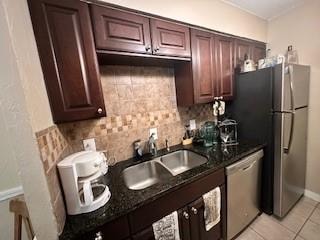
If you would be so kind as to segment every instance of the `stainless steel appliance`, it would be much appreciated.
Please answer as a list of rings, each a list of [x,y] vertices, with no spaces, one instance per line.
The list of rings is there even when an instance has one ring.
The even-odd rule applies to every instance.
[[[227,240],[231,239],[243,230],[260,212],[261,180],[261,172],[262,166],[263,150],[262,150],[250,155],[242,160],[226,168],[227,182]]]
[[[291,64],[287,66],[282,65],[274,67],[274,158],[274,214],[282,218],[288,212],[304,193],[305,185],[306,163],[307,131],[309,91],[310,66]]]
[[[263,165],[262,178],[262,210],[269,214],[273,213],[279,217],[283,217],[299,199],[303,194],[305,186],[306,158],[306,148],[308,109],[309,89],[310,67],[301,65],[293,64],[285,65],[281,63],[273,67],[263,69],[248,73],[238,74],[236,77],[236,98],[230,107],[233,117],[238,123],[238,138],[240,142],[244,139],[254,140],[267,143]]]

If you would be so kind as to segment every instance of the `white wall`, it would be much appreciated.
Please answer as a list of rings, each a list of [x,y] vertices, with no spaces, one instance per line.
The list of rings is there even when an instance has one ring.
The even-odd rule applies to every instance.
[[[32,128],[34,132],[44,129],[53,125],[51,112],[43,78],[43,75],[38,54],[30,17],[26,0],[0,0],[6,14],[0,16],[5,16],[9,27],[9,32],[14,53],[17,61],[18,69],[25,95],[27,107]]]
[[[159,1],[155,0],[101,0],[103,1],[142,11],[177,20],[205,27],[219,31],[228,33],[261,41],[266,42],[267,38],[267,21],[264,20],[247,12],[218,0],[163,0]]]
[[[42,111],[36,108],[46,106],[35,102],[31,104],[31,95],[37,96],[38,101],[42,100],[40,96],[34,92],[26,90],[24,86],[27,82],[31,84],[29,89],[33,90],[32,85],[38,84],[40,76],[33,74],[34,65],[40,64],[35,59],[36,52],[32,45],[31,36],[33,32],[23,33],[23,28],[27,26],[28,21],[26,0],[4,1],[0,1],[0,96],[0,144],[1,148],[0,163],[8,166],[1,171],[2,190],[9,189],[20,184],[19,177],[20,176],[24,192],[24,196],[29,210],[32,223],[35,231],[39,239],[57,239],[57,226],[50,201],[50,197],[46,180],[44,173],[34,132],[37,126],[45,126],[51,119],[46,119],[42,122],[40,118],[34,116],[40,116],[29,112],[33,111]],[[0,238],[11,235],[13,222],[8,211],[8,201],[0,202],[0,225],[9,227],[1,227]],[[38,91],[39,86],[34,86],[34,91]],[[31,50],[28,50],[28,43]],[[18,169],[20,169],[18,177]]]
[[[311,84],[310,88],[309,113],[308,150],[307,157],[307,189],[315,193],[320,194],[320,182],[319,178],[320,170],[320,126],[319,122],[320,116],[320,101],[319,97],[320,91],[320,17],[320,0],[308,0],[304,5],[297,8],[280,17],[269,22],[268,33],[268,40],[269,46],[274,54],[279,53],[284,53],[288,45],[293,45],[298,51],[300,63],[303,64],[311,65]]]

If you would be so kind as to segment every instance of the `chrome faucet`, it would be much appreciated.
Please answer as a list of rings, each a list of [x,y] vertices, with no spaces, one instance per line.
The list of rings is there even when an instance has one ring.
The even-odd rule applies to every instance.
[[[167,137],[165,140],[166,150],[169,151],[170,151],[169,141]]]
[[[153,132],[149,138],[149,143],[148,141],[149,149],[149,153],[151,153],[154,157],[157,153],[157,148],[155,138],[154,139],[155,134]]]

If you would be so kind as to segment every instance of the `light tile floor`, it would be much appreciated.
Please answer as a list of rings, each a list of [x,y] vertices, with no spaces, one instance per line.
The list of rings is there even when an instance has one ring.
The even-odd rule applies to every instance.
[[[303,197],[289,213],[286,217],[280,220],[274,217],[263,214],[256,219],[236,240],[320,240],[320,203],[317,202],[306,197]]]

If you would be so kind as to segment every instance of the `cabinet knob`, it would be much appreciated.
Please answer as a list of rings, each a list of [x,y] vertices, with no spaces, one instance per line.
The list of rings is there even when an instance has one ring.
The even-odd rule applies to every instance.
[[[189,219],[189,214],[188,213],[184,211],[183,214],[183,216],[186,218],[184,219]]]
[[[160,50],[159,47],[155,47],[154,50],[154,52],[158,52]]]
[[[100,231],[96,233],[96,236],[94,240],[103,240],[102,233]]]
[[[193,207],[192,206],[191,211],[196,215],[198,213],[197,209]]]
[[[149,46],[148,44],[145,48],[147,52],[149,52],[151,48],[150,44]]]
[[[102,108],[98,108],[97,112],[98,114],[102,114],[103,110]]]

